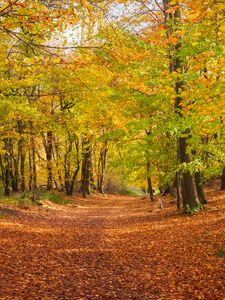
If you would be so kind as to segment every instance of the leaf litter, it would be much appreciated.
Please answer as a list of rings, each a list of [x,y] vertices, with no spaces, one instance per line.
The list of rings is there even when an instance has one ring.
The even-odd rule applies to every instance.
[[[0,299],[36,300],[73,299],[131,299],[135,300],[163,299],[167,300],[192,299],[225,299],[225,260],[224,256],[225,242],[225,227],[224,192],[214,192],[208,191],[210,199],[208,208],[193,216],[189,216],[175,210],[175,206],[169,198],[164,199],[165,209],[161,211],[152,211],[149,202],[138,197],[118,196],[93,197],[86,200],[77,197],[73,198],[74,205],[54,207],[48,203],[38,208],[31,208],[25,211],[19,209],[15,214],[15,208],[2,207],[4,215],[0,220],[0,262],[1,266],[0,279]]]

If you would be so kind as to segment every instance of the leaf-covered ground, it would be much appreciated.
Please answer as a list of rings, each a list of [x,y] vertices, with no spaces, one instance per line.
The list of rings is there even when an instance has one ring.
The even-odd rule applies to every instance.
[[[74,205],[64,207],[45,202],[44,206],[27,210],[21,210],[11,207],[1,207],[0,216],[0,299],[42,300],[53,299],[105,299],[131,299],[135,300],[164,299],[208,299],[225,299],[225,204],[224,193],[208,191],[209,204],[207,210],[201,211],[198,215],[188,216],[176,211],[173,203],[168,199],[164,200],[165,210],[161,211],[153,210],[148,201],[137,197],[113,196],[97,197],[86,200],[74,198]]]

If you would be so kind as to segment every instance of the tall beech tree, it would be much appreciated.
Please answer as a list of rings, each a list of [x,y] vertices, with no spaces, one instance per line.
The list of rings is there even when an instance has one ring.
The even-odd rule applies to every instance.
[[[184,72],[185,72],[185,59],[181,55],[182,42],[180,37],[174,36],[174,32],[178,31],[181,26],[181,8],[179,7],[179,3],[174,4],[170,1],[164,0],[166,23],[168,30],[168,38],[173,37],[176,41],[172,49],[170,49],[169,61],[170,65],[170,73],[177,73],[177,78],[175,82],[175,88],[176,94],[175,101],[175,105],[174,109],[179,118],[183,118],[182,112],[182,108],[181,104],[183,99],[182,100],[181,92],[184,87],[185,83],[182,77],[178,76]],[[195,207],[199,202],[198,194],[197,192],[194,175],[191,174],[190,170],[185,170],[182,175],[182,194],[184,207]],[[191,160],[190,154],[189,154],[187,149],[188,145],[188,140],[190,133],[190,129],[186,128],[185,130],[181,132],[182,136],[179,137],[178,140],[179,157],[181,164],[190,164]]]

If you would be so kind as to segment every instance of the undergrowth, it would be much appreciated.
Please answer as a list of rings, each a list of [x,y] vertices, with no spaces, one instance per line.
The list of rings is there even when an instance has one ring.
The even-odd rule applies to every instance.
[[[203,208],[202,204],[198,203],[200,204],[195,205],[197,206],[191,207],[188,203],[185,207],[185,212],[191,215],[198,213],[202,208],[203,210]]]
[[[139,196],[140,194],[136,192],[131,190],[132,189],[125,189],[121,191],[122,196],[123,195],[132,196]]]
[[[4,196],[2,193],[0,196],[0,206],[1,204],[8,205],[15,205],[21,207],[27,207],[40,204],[42,200],[48,200],[55,204],[61,205],[65,205],[70,204],[73,202],[71,200],[67,199],[61,194],[50,191],[42,190],[37,190],[34,195],[32,192],[25,192],[12,194],[9,196]]]
[[[46,199],[50,201],[55,204],[62,205],[71,204],[72,202],[71,200],[67,199],[65,199],[63,195],[57,193],[57,194],[53,192],[47,191],[43,192],[40,196],[40,198],[44,200]]]

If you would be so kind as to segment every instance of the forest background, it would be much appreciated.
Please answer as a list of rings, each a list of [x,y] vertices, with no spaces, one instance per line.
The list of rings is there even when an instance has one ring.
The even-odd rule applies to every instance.
[[[199,207],[206,202],[203,186],[205,182],[213,178],[221,178],[221,189],[225,189],[225,85],[225,9],[223,0],[178,1],[174,0],[152,1],[138,0],[128,1],[94,1],[20,0],[0,1],[0,74],[0,170],[1,188],[7,197],[11,192],[31,192],[34,202],[36,192],[41,188],[49,190],[56,189],[70,196],[75,192],[81,192],[85,197],[93,191],[103,192],[130,192],[128,186],[145,187],[154,201],[154,193],[169,191],[177,197],[177,205],[187,209]]]

